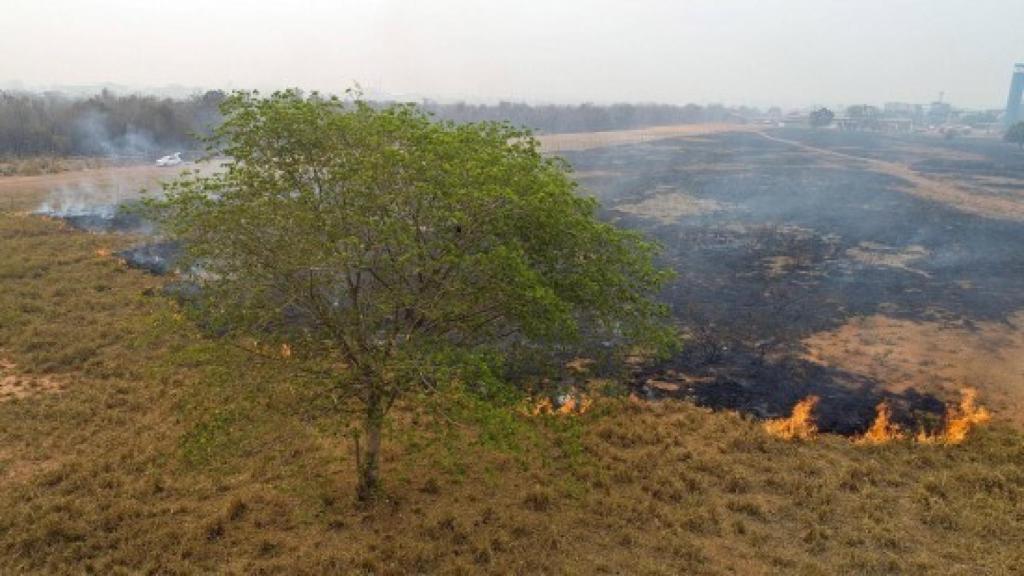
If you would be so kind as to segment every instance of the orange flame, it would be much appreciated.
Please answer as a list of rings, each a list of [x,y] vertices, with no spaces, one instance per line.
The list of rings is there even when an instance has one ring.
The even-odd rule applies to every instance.
[[[529,410],[530,415],[537,416],[542,414],[551,415],[559,415],[584,414],[591,408],[593,401],[590,397],[584,394],[570,394],[565,396],[563,401],[556,407],[550,398],[545,397],[536,402]]]
[[[530,413],[535,416],[542,414],[552,414],[554,409],[553,404],[549,398],[545,397],[533,405]]]
[[[577,404],[575,397],[571,396],[567,396],[562,404],[558,408],[556,412],[561,415],[570,414],[574,412]]]
[[[876,417],[870,428],[864,434],[853,441],[858,444],[870,444],[872,445],[883,444],[896,440],[902,439],[904,436],[899,426],[892,422],[892,416],[890,406],[884,401],[877,405],[876,410]]]
[[[764,422],[764,428],[769,434],[785,440],[804,439],[813,438],[817,433],[817,427],[812,414],[813,410],[820,400],[818,396],[809,396],[795,405],[789,418],[772,419]]]
[[[988,422],[991,418],[990,412],[986,409],[977,405],[977,392],[975,388],[967,387],[962,390],[961,401],[957,404],[947,406],[944,429],[938,434],[928,434],[923,431],[918,434],[917,441],[923,443],[959,444],[966,440],[968,434],[974,427]]]

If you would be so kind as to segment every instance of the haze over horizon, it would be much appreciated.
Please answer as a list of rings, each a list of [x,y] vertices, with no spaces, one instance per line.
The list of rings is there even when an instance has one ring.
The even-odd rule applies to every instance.
[[[0,82],[19,82],[27,88],[111,82],[134,87],[183,86],[272,89],[290,86],[338,92],[359,82],[369,93],[477,101],[722,103],[754,106],[874,103],[890,101],[929,102],[944,91],[946,100],[964,107],[999,108],[1004,105],[1013,63],[1024,60],[1023,2],[1006,0],[960,1],[890,1],[754,0],[672,2],[661,0],[633,2],[589,1],[476,3],[466,0],[420,3],[393,0],[347,1],[309,0],[284,4],[267,0],[203,2],[196,0],[141,4],[124,0],[4,0],[4,17],[0,23],[0,52],[11,56],[0,69]]]

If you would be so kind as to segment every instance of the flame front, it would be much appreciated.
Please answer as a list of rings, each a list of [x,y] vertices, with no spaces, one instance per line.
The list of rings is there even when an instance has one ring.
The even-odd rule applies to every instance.
[[[884,444],[896,440],[902,439],[904,436],[899,426],[892,422],[892,416],[890,406],[884,401],[877,405],[876,410],[876,417],[870,428],[861,436],[854,441],[859,444]]]
[[[947,406],[944,429],[938,434],[928,434],[923,431],[917,435],[918,442],[927,443],[960,444],[966,439],[968,434],[974,427],[988,422],[991,418],[990,412],[986,409],[977,405],[977,392],[975,388],[968,387],[963,389],[959,404]]]
[[[529,409],[529,414],[536,416],[543,414],[552,415],[559,415],[584,414],[591,408],[593,401],[590,397],[584,394],[570,394],[565,396],[561,403],[557,407],[550,398],[545,397],[536,402]]]
[[[787,440],[799,439],[803,440],[813,438],[817,433],[818,429],[812,413],[820,399],[816,396],[809,396],[795,405],[789,418],[784,418],[769,420],[764,423],[765,430],[772,435]]]

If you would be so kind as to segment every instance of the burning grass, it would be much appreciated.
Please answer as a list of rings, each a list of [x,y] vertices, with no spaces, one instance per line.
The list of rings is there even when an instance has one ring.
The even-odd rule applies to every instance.
[[[960,402],[949,404],[941,429],[931,433],[921,430],[914,438],[916,442],[923,444],[936,444],[953,445],[962,444],[972,430],[991,421],[991,415],[987,409],[977,404],[977,389],[966,388],[962,390]],[[769,435],[785,440],[812,440],[818,435],[818,429],[813,412],[820,402],[820,398],[816,396],[809,396],[796,404],[788,418],[771,419],[764,422],[763,427]],[[883,401],[877,405],[875,418],[866,432],[853,438],[854,443],[860,445],[880,445],[906,438],[901,426],[894,421],[891,408],[887,402]]]
[[[789,418],[772,419],[764,422],[764,427],[768,434],[784,440],[810,440],[817,436],[818,428],[813,415],[813,411],[820,401],[818,396],[810,396],[796,403]]]
[[[905,436],[900,426],[893,421],[892,411],[888,403],[884,401],[877,405],[875,418],[868,430],[861,436],[854,439],[854,442],[858,444],[873,445],[886,444],[893,441],[902,440]]]
[[[593,405],[594,401],[592,397],[586,394],[574,392],[557,396],[553,399],[546,396],[538,400],[530,402],[528,408],[525,412],[533,416],[548,415],[557,415],[561,416],[572,415],[582,415],[587,413]]]
[[[991,419],[991,415],[988,410],[977,404],[977,390],[973,388],[964,388],[959,403],[951,403],[947,408],[943,427],[939,432],[930,434],[922,430],[916,437],[917,441],[923,443],[937,443],[949,445],[961,444],[967,439],[969,432],[979,426],[988,423]]]
[[[917,321],[893,318],[881,315],[855,318],[835,330],[815,334],[804,340],[805,358],[812,362],[861,375],[879,383],[887,392],[900,393],[912,390],[944,397],[956,396],[965,388],[979,387],[999,417],[1024,426],[1024,311],[1009,315],[1005,322],[975,322],[970,324],[948,321]]]

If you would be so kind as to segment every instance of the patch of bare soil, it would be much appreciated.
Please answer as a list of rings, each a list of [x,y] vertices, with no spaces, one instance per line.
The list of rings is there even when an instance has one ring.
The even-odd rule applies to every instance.
[[[756,129],[752,126],[737,124],[723,124],[710,123],[706,124],[688,124],[648,127],[642,129],[596,132],[553,134],[540,135],[536,137],[545,152],[552,153],[567,151],[584,150],[609,146],[640,143],[678,137],[696,136],[726,132],[751,131]]]
[[[56,468],[59,463],[55,460],[34,460],[21,458],[8,448],[0,447],[0,485],[7,483],[19,483],[27,481],[38,474],[47,472]]]
[[[27,397],[34,394],[58,391],[62,386],[55,378],[44,376],[35,376],[20,374],[15,363],[0,357],[0,402]]]
[[[897,248],[874,242],[861,242],[858,246],[846,250],[846,255],[856,261],[869,266],[881,266],[909,271],[926,277],[930,277],[929,273],[913,267],[912,264],[929,256],[930,252],[922,246],[913,245],[902,248]]]
[[[1018,221],[1024,221],[1024,200],[995,194],[990,191],[983,193],[947,180],[940,180],[922,175],[904,164],[874,159],[816,147],[802,143],[769,135],[762,132],[756,132],[766,139],[817,153],[830,158],[852,161],[871,170],[898,178],[907,182],[906,191],[916,196],[944,203],[964,212],[994,218]]]
[[[913,156],[919,156],[923,158],[958,161],[969,161],[982,162],[987,159],[982,155],[958,150],[953,150],[937,146],[930,146],[919,144],[908,144],[900,143],[893,145],[894,149],[898,152]]]
[[[652,194],[639,202],[631,203],[622,203],[615,206],[616,211],[639,216],[656,220],[663,224],[670,224],[675,222],[681,217],[717,211],[724,209],[722,204],[713,200],[697,198],[669,186],[659,186]]]
[[[802,342],[806,348],[805,358],[813,362],[865,376],[881,383],[891,392],[902,393],[911,389],[954,400],[965,386],[980,389],[982,403],[992,408],[998,418],[1024,425],[1024,311],[1018,311],[1005,322],[982,322],[973,324],[911,321],[880,315],[856,318],[836,330],[816,333]]]
[[[142,189],[154,191],[160,189],[161,182],[175,178],[184,170],[198,169],[205,173],[213,172],[217,167],[210,164],[191,164],[173,168],[144,165],[95,168],[32,176],[14,176],[0,177],[0,210],[21,211],[33,211],[54,192],[70,192],[70,200],[94,203],[108,203],[135,198]]]

